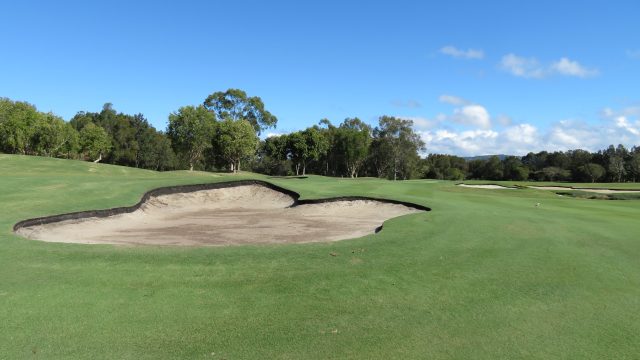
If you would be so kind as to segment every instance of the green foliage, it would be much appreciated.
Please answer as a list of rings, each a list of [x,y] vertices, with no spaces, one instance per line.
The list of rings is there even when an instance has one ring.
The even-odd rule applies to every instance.
[[[425,160],[426,165],[423,173],[424,177],[428,178],[446,180],[463,180],[469,168],[467,161],[463,158],[457,156],[441,154],[429,154]]]
[[[253,126],[249,121],[243,120],[233,120],[228,118],[218,123],[215,139],[217,154],[229,164],[229,170],[235,172],[240,171],[241,163],[243,159],[247,159],[255,153],[259,144],[259,140],[255,133]]]
[[[81,152],[90,160],[96,161],[100,161],[104,155],[108,153],[112,147],[110,139],[105,129],[92,123],[90,123],[81,130],[79,136],[79,143]]]
[[[346,169],[348,175],[353,178],[358,177],[358,173],[367,158],[370,143],[371,143],[371,127],[357,118],[346,118],[335,131],[334,138],[334,152],[338,154],[337,158],[341,159]]]
[[[396,180],[397,178],[408,179],[412,177],[419,161],[419,157],[418,153],[425,150],[425,145],[418,134],[413,131],[413,121],[387,116],[383,116],[379,118],[379,126],[373,130],[374,139],[372,143],[373,152],[372,156],[380,177],[383,173],[388,178]]]
[[[306,129],[302,131],[294,132],[284,136],[285,146],[284,150],[286,157],[290,159],[295,167],[295,174],[299,175],[301,169],[302,175],[306,174],[307,165],[311,162],[318,161],[325,156],[329,148],[329,142],[327,138],[319,128],[315,126]]]
[[[204,102],[204,106],[209,110],[213,111],[220,120],[244,120],[250,123],[258,134],[268,128],[276,126],[277,118],[266,110],[263,102],[260,97],[248,97],[244,91],[237,89],[229,89],[224,92],[216,92],[208,96]]]
[[[206,150],[212,147],[212,140],[214,136],[216,128],[215,115],[206,109],[203,105],[198,106],[188,106],[182,107],[176,112],[169,115],[169,122],[167,130],[167,134],[171,141],[173,148],[177,155],[186,161],[190,170],[193,170],[196,165],[204,158],[204,154]]]
[[[112,145],[112,151],[105,155],[104,161],[109,163],[153,169],[172,169],[175,165],[175,155],[166,146],[167,141],[164,134],[153,128],[142,114],[130,115],[116,112],[112,104],[106,103],[100,113],[84,112],[78,112],[70,121],[71,125],[79,131],[89,124],[94,124],[103,128],[107,131]],[[157,158],[153,156],[163,156],[163,158]],[[162,151],[157,151],[162,148]]]
[[[593,183],[602,178],[607,173],[603,166],[593,163],[588,163],[581,166],[577,170],[586,177]]]
[[[25,102],[14,102],[5,98],[0,98],[0,150],[7,153],[33,154],[32,143],[33,137],[40,115],[34,106]]]

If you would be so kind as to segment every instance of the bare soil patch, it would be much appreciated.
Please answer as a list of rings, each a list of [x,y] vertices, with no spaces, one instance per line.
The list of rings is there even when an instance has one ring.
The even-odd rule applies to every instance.
[[[423,211],[405,205],[372,200],[341,200],[309,204],[299,204],[289,195],[261,185],[244,185],[230,187],[148,197],[136,211],[105,217],[90,217],[22,227],[15,232],[29,239],[56,242],[94,244],[209,246],[221,245],[295,243],[333,241],[361,237],[375,232],[385,220],[403,215]]]

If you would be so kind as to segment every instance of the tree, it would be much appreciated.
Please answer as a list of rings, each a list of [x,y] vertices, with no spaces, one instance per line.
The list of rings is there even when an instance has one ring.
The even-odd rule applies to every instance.
[[[31,143],[36,124],[40,118],[40,115],[34,106],[25,102],[14,102],[5,98],[0,98],[0,150],[4,152],[11,153],[32,154],[32,145]]]
[[[78,133],[70,124],[65,123],[63,119],[50,113],[40,115],[34,126],[30,142],[34,153],[46,156],[57,156],[61,154],[66,154],[68,156],[78,150]]]
[[[503,159],[503,176],[504,180],[509,180],[522,181],[528,179],[529,173],[529,168],[523,165],[521,159],[518,157],[510,156]]]
[[[234,120],[232,121],[243,120],[248,121],[253,127],[255,131],[259,134],[266,129],[275,126],[277,122],[277,118],[265,109],[263,101],[258,97],[248,97],[244,91],[237,89],[229,89],[224,92],[216,92],[208,96],[204,102],[204,106],[209,110],[215,113],[217,117],[222,120]]]
[[[429,154],[425,160],[426,166],[424,170],[424,177],[428,178],[452,180],[463,180],[466,176],[471,163],[467,163],[465,159],[454,155],[438,154]],[[477,160],[472,165],[478,164],[479,161],[480,167],[485,163],[481,160]],[[476,173],[475,176],[482,176]]]
[[[594,183],[599,179],[603,177],[607,173],[604,167],[598,164],[592,163],[587,163],[589,164],[582,165],[579,169],[585,176],[589,178],[592,183]]]
[[[95,162],[101,161],[104,154],[105,154],[110,150],[111,146],[110,140],[107,133],[103,128],[91,123],[83,128],[80,132],[80,147],[83,154]]]
[[[301,132],[294,132],[286,135],[286,147],[288,155],[292,161],[295,168],[295,174],[298,175],[303,164],[309,156],[309,150],[305,138]],[[306,165],[305,168],[306,171]]]
[[[151,128],[147,128],[138,136],[139,148],[136,159],[136,165],[145,168],[160,171],[174,168],[176,164],[176,157],[171,145],[172,145],[170,140],[166,135]]]
[[[502,180],[503,176],[503,167],[501,162],[498,156],[491,156],[485,163],[482,170],[482,178],[489,180]]]
[[[629,169],[632,176],[632,181],[635,182],[640,176],[640,149],[638,149],[634,153],[629,160]]]
[[[556,181],[565,181],[571,179],[571,171],[558,167],[550,166],[542,169],[543,179],[541,180]]]
[[[379,118],[379,126],[375,128],[373,132],[376,143],[376,156],[381,157],[375,161],[379,166],[390,170],[389,178],[397,179],[399,174],[404,180],[410,177],[418,162],[419,157],[417,152],[424,151],[424,143],[420,138],[420,136],[413,131],[413,121],[401,119],[389,116],[383,116]]]
[[[255,154],[257,148],[259,144],[259,140],[255,133],[254,129],[250,122],[245,120],[236,120],[226,119],[219,123],[215,140],[219,155],[228,162],[230,171],[235,172],[240,171],[241,164],[241,160]]]
[[[201,105],[199,106],[188,106],[182,107],[176,112],[170,114],[167,134],[171,140],[174,149],[176,153],[186,160],[190,170],[193,171],[195,165],[204,158],[204,151],[212,147],[212,139],[214,135],[216,122],[215,115]]]
[[[358,172],[366,159],[368,154],[369,146],[371,142],[371,128],[366,124],[357,118],[346,118],[343,122],[336,130],[334,144],[334,150],[339,153],[347,172],[347,175],[353,178],[358,177]]]
[[[320,157],[319,161],[322,165],[322,170],[319,172],[324,174],[326,176],[332,175],[337,176],[340,170],[340,162],[341,156],[338,152],[337,147],[337,136],[338,128],[333,125],[330,120],[324,118],[319,121],[318,128],[328,149]]]
[[[329,145],[327,138],[323,134],[321,129],[316,126],[314,126],[301,131],[292,133],[286,136],[287,142],[287,152],[294,164],[297,176],[302,169],[302,175],[306,175],[307,164],[311,161],[317,161],[326,155]]]
[[[275,135],[266,138],[259,146],[257,162],[254,164],[253,171],[271,175],[287,175],[292,170],[288,159],[287,158],[287,135]]]
[[[617,182],[621,182],[623,177],[626,173],[625,165],[624,161],[622,157],[617,155],[609,157],[609,164],[608,169],[611,174],[613,179]]]

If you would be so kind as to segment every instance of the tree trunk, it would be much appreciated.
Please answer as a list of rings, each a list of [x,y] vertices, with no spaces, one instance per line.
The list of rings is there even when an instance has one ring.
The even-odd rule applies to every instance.
[[[98,159],[97,159],[92,162],[96,163],[100,162],[102,159],[102,155],[100,152]]]
[[[305,176],[306,174],[306,162],[303,162],[302,175]]]

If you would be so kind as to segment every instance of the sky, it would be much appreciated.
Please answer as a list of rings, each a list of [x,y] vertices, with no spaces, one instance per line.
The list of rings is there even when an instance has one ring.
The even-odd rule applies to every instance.
[[[168,115],[183,106],[201,104],[210,93],[236,87],[262,99],[267,109],[278,117],[278,126],[262,135],[280,134],[306,128],[326,117],[336,124],[348,117],[358,117],[375,127],[379,116],[388,115],[411,119],[430,153],[446,153],[467,156],[491,154],[525,155],[528,151],[582,149],[597,151],[611,144],[640,145],[640,1],[399,1],[132,1],[0,1],[0,97],[31,102],[41,111],[50,111],[68,120],[79,111],[98,111],[109,101],[120,113],[143,113],[155,128],[166,129]]]

